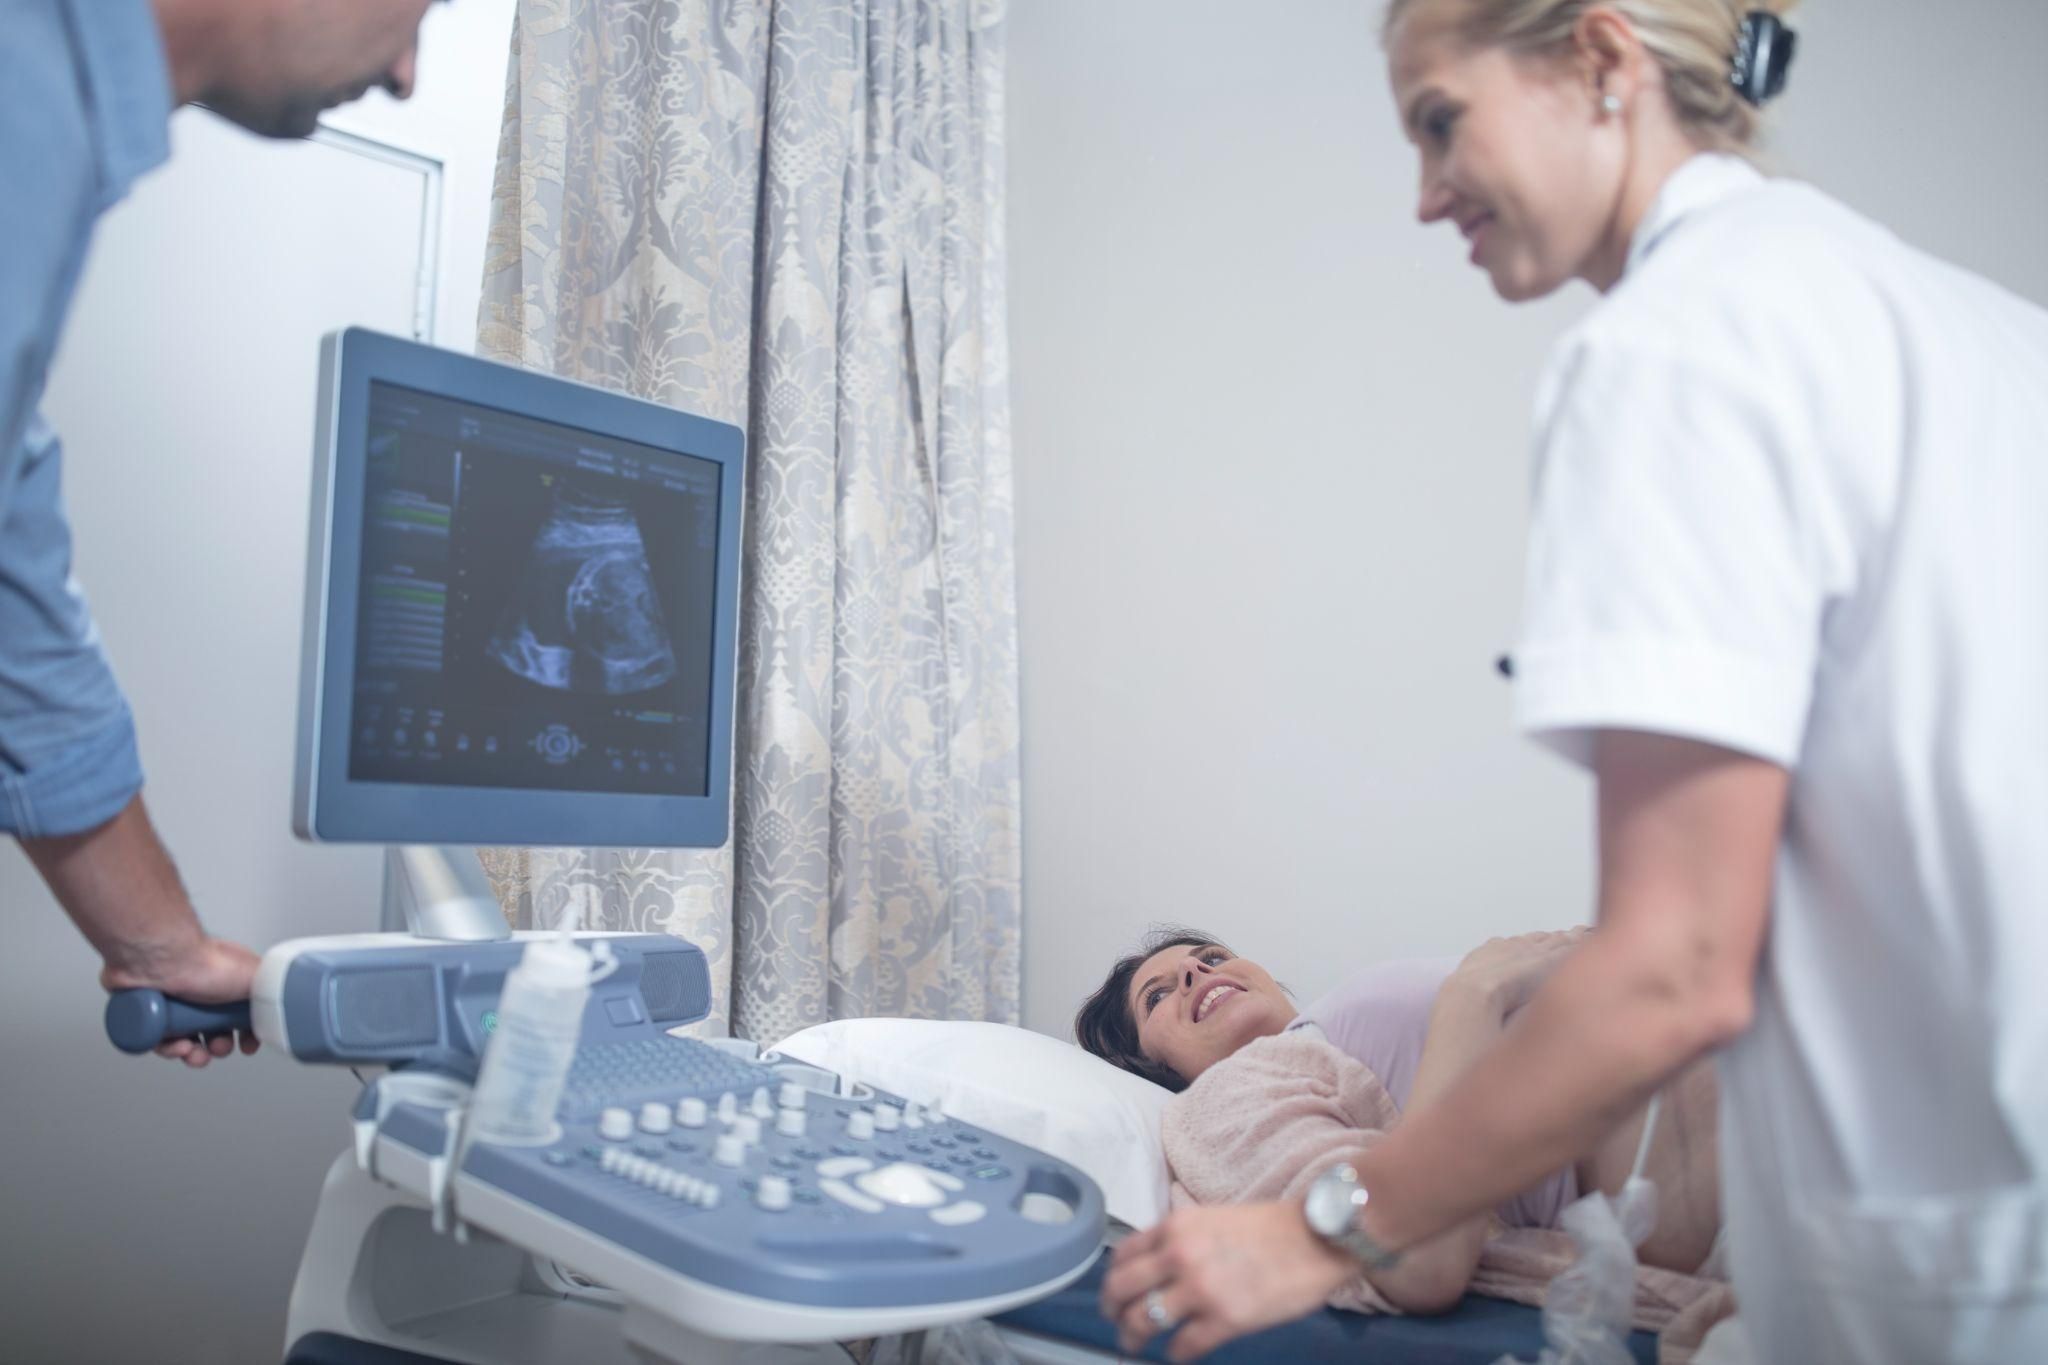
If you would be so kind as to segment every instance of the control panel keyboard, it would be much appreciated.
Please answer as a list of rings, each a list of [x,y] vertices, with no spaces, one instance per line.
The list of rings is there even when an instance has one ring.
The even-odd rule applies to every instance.
[[[753,1296],[826,1308],[978,1299],[1054,1278],[1092,1253],[1102,1228],[1101,1195],[1083,1174],[1054,1159],[884,1091],[839,1092],[833,1077],[800,1064],[748,1062],[693,1039],[664,1038],[652,1047],[585,1048],[561,1111],[562,1138],[544,1149],[472,1145],[460,1173],[698,1281]]]
[[[366,1091],[356,1110],[357,1160],[379,1180],[424,1200],[440,1223],[473,1224],[649,1303],[732,1339],[791,1340],[854,1336],[887,1323],[943,1321],[930,1309],[1020,1302],[1069,1279],[1093,1259],[1105,1223],[1101,1192],[1078,1168],[901,1096],[846,1082],[832,1073],[727,1040],[714,1044],[668,1033],[709,1009],[709,978],[698,950],[665,935],[602,935],[613,966],[587,1002],[576,1058],[556,1114],[560,1135],[542,1147],[464,1141],[465,1083],[495,1032],[497,998],[524,945],[439,943],[372,935],[283,945],[266,957],[252,1008],[260,1034],[304,1061],[396,1066]]]

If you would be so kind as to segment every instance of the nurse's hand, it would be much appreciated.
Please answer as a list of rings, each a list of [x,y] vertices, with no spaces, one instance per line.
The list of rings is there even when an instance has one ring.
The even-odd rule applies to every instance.
[[[1298,1318],[1323,1306],[1333,1292],[1361,1273],[1357,1263],[1313,1234],[1298,1204],[1290,1202],[1195,1208],[1175,1212],[1151,1229],[1131,1235],[1118,1245],[1101,1293],[1101,1311],[1117,1324],[1121,1351],[1133,1354],[1160,1332],[1178,1326],[1167,1353],[1174,1362],[1192,1360],[1239,1336]]]

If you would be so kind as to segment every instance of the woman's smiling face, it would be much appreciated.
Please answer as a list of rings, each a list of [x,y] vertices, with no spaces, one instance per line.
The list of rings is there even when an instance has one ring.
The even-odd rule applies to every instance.
[[[1444,26],[1419,15],[1398,25],[1389,48],[1389,81],[1401,123],[1421,160],[1417,215],[1424,224],[1450,223],[1468,240],[1471,262],[1487,272],[1499,296],[1513,302],[1543,297],[1574,277],[1591,277],[1597,260],[1612,244],[1616,207],[1628,161],[1621,120],[1603,115],[1597,90],[1574,62],[1516,57],[1496,48],[1467,48]]]
[[[1284,991],[1262,967],[1217,945],[1182,945],[1166,948],[1146,960],[1134,975],[1129,1001],[1142,1053],[1191,1082],[1210,1066],[1254,1039],[1280,1033],[1298,1012]]]

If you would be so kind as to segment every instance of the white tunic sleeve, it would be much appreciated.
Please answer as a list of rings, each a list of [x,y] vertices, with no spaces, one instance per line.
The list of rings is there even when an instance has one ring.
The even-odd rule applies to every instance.
[[[1541,398],[1524,630],[1513,662],[1518,726],[1576,762],[1589,763],[1592,734],[1603,729],[1645,730],[1717,744],[1792,768],[1799,754],[1829,600],[1850,576],[1840,515],[1826,489],[1815,442],[1784,383],[1743,373],[1713,345],[1660,344],[1593,334],[1567,341],[1550,373]]]

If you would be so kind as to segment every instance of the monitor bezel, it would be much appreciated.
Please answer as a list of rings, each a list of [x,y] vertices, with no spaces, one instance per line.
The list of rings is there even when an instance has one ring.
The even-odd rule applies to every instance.
[[[745,437],[737,426],[597,387],[351,327],[323,338],[309,538],[293,824],[300,837],[324,842],[540,846],[719,847],[730,837],[738,605],[743,525]],[[374,382],[395,385],[698,458],[720,467],[706,795],[588,792],[351,780],[347,771],[359,613],[369,396]]]

